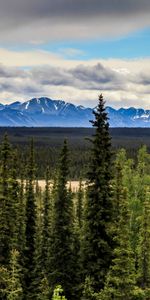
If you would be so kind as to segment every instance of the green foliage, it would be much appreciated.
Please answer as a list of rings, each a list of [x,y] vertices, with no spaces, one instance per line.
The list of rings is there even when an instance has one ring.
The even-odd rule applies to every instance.
[[[38,300],[49,300],[50,298],[50,289],[47,278],[45,277],[47,276],[44,276],[41,281],[39,289],[39,293],[37,299]]]
[[[23,297],[23,291],[20,280],[20,270],[21,272],[18,262],[18,258],[19,254],[16,250],[12,250],[11,254],[10,269],[10,273],[8,282],[7,287],[7,300],[21,300]]]
[[[80,178],[79,185],[79,189],[77,193],[77,197],[76,212],[76,219],[78,228],[80,229],[82,228],[83,220],[83,200],[84,196],[83,185],[81,180]]]
[[[38,170],[35,169],[35,153],[32,140],[30,150],[27,156],[27,147],[13,150],[6,134],[0,148],[0,283],[0,299],[5,300],[56,300],[66,299],[64,293],[69,300],[150,300],[150,161],[149,149],[142,145],[136,158],[134,148],[126,152],[123,148],[117,153],[115,163],[112,167],[111,139],[109,135],[110,131],[104,105],[103,97],[100,95],[98,108],[94,111],[95,119],[93,123],[94,128],[89,133],[89,129],[78,130],[74,129],[42,129],[48,132],[61,134],[67,131],[71,139],[71,163],[68,159],[68,148],[65,140],[61,153],[57,169],[54,173],[58,159],[58,148],[62,140],[56,139],[52,149],[46,148],[44,143],[52,143],[52,138],[42,139],[43,147],[40,143],[36,145],[36,158],[38,165]],[[84,191],[81,180],[78,192],[72,194],[71,187],[67,189],[67,180],[84,174],[90,157],[87,187]],[[81,137],[94,133],[90,155],[88,151],[89,147],[88,142],[81,142]],[[46,183],[44,192],[39,186],[38,177],[46,173]],[[51,191],[50,178],[54,183]],[[36,129],[31,129],[31,132],[41,132]],[[51,177],[49,173],[49,164],[50,162]],[[26,129],[20,129],[24,134]],[[125,136],[128,130],[124,129]],[[18,129],[13,129],[15,133]]]
[[[27,176],[26,195],[26,212],[25,219],[26,223],[25,228],[25,236],[26,242],[24,254],[25,258],[25,288],[27,295],[27,299],[32,299],[32,295],[34,292],[32,288],[33,283],[33,279],[35,268],[35,253],[36,225],[36,206],[34,190],[33,184],[35,171],[34,160],[33,139],[31,142],[27,172]]]
[[[108,230],[112,221],[112,208],[113,210],[110,182],[111,184],[112,174],[111,161],[112,157],[111,148],[111,139],[109,135],[109,127],[107,113],[105,112],[104,101],[102,95],[100,95],[97,109],[94,113],[95,119],[92,123],[95,129],[95,134],[90,142],[92,142],[91,157],[88,175],[88,182],[87,193],[84,216],[83,237],[82,245],[83,265],[83,269],[85,273],[85,277],[90,277],[94,285],[95,292],[98,292],[104,285],[105,277],[111,262],[112,250],[113,245],[112,236]]]
[[[136,285],[136,281],[135,264],[132,250],[130,244],[130,230],[129,232],[130,217],[128,203],[127,192],[128,191],[124,190],[124,196],[119,204],[120,208],[120,219],[117,225],[115,241],[116,241],[116,246],[113,252],[113,257],[112,264],[108,273],[105,285],[104,290],[100,292],[100,299],[109,299],[109,300],[113,299],[118,300],[124,299],[129,300],[133,299],[133,293]]]
[[[18,261],[19,254],[17,250],[12,250],[11,253],[10,266],[10,270],[6,269],[1,269],[3,282],[2,298],[0,299],[15,300],[19,300],[23,299],[23,291],[20,280],[20,267]]]
[[[57,287],[55,288],[53,293],[52,300],[68,300],[64,297],[66,296],[61,295],[63,294],[63,290],[61,286],[62,285],[57,285],[59,286],[55,286]]]
[[[7,290],[7,283],[9,279],[9,272],[7,268],[2,266],[0,268],[0,299],[5,300],[6,300]]]
[[[84,285],[83,290],[83,294],[81,299],[84,300],[95,300],[97,299],[97,295],[94,291],[93,286],[92,288],[93,284],[90,278],[91,277],[87,277],[86,276]]]
[[[73,234],[73,207],[72,198],[69,193],[66,186],[67,182],[68,170],[68,150],[66,141],[64,141],[64,145],[61,152],[58,171],[58,175],[57,180],[55,185],[55,189],[53,192],[54,196],[53,211],[52,224],[51,243],[49,261],[49,271],[48,273],[49,279],[52,289],[59,283],[63,286],[65,293],[69,300],[75,299],[75,295],[73,296],[73,291],[76,285],[75,266],[76,262],[74,257],[73,244],[74,239]],[[74,286],[71,285],[74,281]]]
[[[11,149],[10,144],[9,144],[7,135],[5,133],[4,139],[1,146],[1,159],[0,180],[0,221],[1,219],[0,226],[0,264],[4,265],[8,265],[9,261],[9,257],[12,243],[13,231],[12,229],[14,225],[14,221],[12,218],[11,213],[13,210],[13,199],[10,198],[10,167],[11,153]]]
[[[140,232],[139,240],[138,255],[139,253],[138,260],[138,273],[140,286],[145,290],[149,289],[150,291],[150,192],[148,188],[145,192],[145,200],[143,206],[143,213],[141,217],[141,221]]]
[[[48,265],[49,253],[50,241],[51,231],[52,213],[52,201],[50,193],[50,180],[49,182],[50,177],[49,168],[47,168],[46,173],[46,182],[44,195],[43,204],[43,218],[42,237],[42,255],[43,267],[44,267],[46,272],[48,272],[49,267]]]

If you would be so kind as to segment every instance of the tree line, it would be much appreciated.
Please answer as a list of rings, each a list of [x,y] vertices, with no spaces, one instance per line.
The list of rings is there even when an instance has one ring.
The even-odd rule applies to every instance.
[[[140,147],[136,160],[127,158],[125,149],[118,151],[114,162],[109,129],[109,124],[104,101],[100,94],[97,109],[93,112],[95,118],[92,122],[95,132],[90,140],[91,146],[87,176],[86,190],[83,187],[81,178],[78,192],[72,193],[71,186],[67,189],[67,184],[69,172],[69,152],[66,139],[62,148],[56,170],[53,174],[53,186],[50,187],[51,170],[49,165],[45,171],[45,189],[43,193],[36,180],[36,168],[34,156],[34,144],[32,139],[25,166],[20,165],[17,154],[11,146],[6,133],[0,148],[0,237],[0,300],[57,300],[62,299],[67,300],[146,300],[150,299],[150,157],[145,146]],[[20,180],[18,180],[18,168],[20,169],[19,174]]]

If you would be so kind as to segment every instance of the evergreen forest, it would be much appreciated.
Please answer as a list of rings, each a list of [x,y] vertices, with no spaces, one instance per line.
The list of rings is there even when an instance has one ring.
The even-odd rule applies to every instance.
[[[64,139],[55,167],[47,163],[43,171],[45,178],[45,187],[44,192],[38,184],[37,167],[35,160],[34,137],[30,141],[25,160],[21,161],[17,148],[12,147],[6,132],[0,146],[0,300],[150,300],[150,155],[149,150],[144,144],[139,148],[135,155],[131,157],[124,148],[114,151],[109,126],[109,122],[105,107],[105,102],[101,93],[98,100],[97,109],[93,111],[95,121],[91,121],[94,129],[92,137],[89,138],[90,148],[84,172],[84,180],[86,177],[86,186],[83,185],[83,177],[78,178],[79,182],[79,188],[75,193],[67,183],[70,178],[70,158],[69,141]],[[78,176],[83,173],[78,171]]]

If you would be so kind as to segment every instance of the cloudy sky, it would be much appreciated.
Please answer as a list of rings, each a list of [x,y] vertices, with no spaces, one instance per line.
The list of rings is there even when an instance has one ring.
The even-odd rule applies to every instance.
[[[78,104],[94,107],[97,102],[98,93],[102,92],[108,104],[114,107],[127,107],[131,106],[147,108],[150,109],[150,0],[49,0],[0,0],[0,103],[10,103],[17,100],[22,101],[27,100],[33,97],[47,96],[53,99],[61,99]]]

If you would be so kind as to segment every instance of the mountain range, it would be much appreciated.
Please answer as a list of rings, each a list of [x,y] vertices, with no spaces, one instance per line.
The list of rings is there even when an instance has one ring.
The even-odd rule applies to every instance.
[[[0,126],[21,127],[21,126],[34,127],[91,127],[89,120],[93,119],[93,115],[92,113],[94,108],[87,108],[83,106],[77,106],[73,104],[60,100],[54,100],[44,97],[39,98],[34,98],[26,102],[15,102],[5,105],[0,103]],[[113,127],[150,127],[150,110],[138,109],[131,107],[126,109],[126,108],[115,109],[111,107],[107,107],[106,109],[108,113],[110,126]]]

